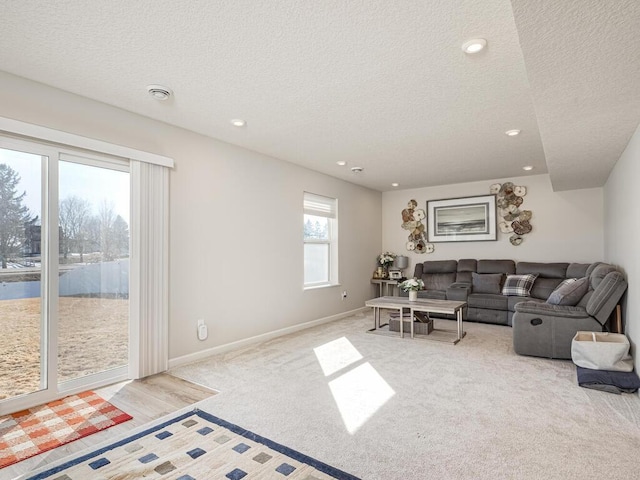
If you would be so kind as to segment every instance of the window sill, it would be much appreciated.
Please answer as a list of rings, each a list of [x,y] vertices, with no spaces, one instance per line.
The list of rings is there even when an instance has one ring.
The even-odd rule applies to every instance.
[[[314,290],[327,288],[340,286],[340,283],[328,283],[326,284],[317,285],[309,286],[303,286],[303,290],[305,291],[310,290]]]

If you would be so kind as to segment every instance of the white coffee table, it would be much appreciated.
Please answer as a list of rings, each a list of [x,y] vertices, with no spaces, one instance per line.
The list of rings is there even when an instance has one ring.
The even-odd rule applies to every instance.
[[[455,315],[457,320],[457,326],[456,337],[451,343],[457,344],[465,335],[462,318],[463,312],[466,302],[431,299],[419,299],[415,301],[411,301],[406,297],[397,297],[385,296],[366,301],[365,305],[374,309],[374,330],[380,328],[380,309],[397,309],[400,313],[400,336],[404,338],[402,310],[408,308],[410,311],[410,326],[411,338],[414,338],[414,326],[413,324],[414,312],[425,312],[429,314],[444,314]]]

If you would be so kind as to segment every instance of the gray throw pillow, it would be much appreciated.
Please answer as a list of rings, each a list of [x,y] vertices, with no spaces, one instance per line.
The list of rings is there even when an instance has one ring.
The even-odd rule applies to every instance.
[[[567,306],[573,306],[577,305],[587,292],[589,285],[589,277],[584,277],[574,281],[566,283],[564,282],[557,287],[551,294],[547,300],[548,304]]]
[[[501,283],[503,275],[501,274],[478,274],[474,272],[472,274],[472,292],[475,293],[496,294],[501,295]]]

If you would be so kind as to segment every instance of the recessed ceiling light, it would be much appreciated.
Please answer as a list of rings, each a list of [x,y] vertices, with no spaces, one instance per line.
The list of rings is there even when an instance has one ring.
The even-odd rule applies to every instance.
[[[506,135],[511,136],[516,136],[520,134],[521,132],[521,130],[517,129],[513,129],[511,130],[507,130],[505,133]]]
[[[393,187],[398,187],[399,185],[400,184],[395,182],[390,185]]]
[[[529,165],[527,166],[522,167],[524,171],[529,171],[533,170],[534,167]]]
[[[233,126],[238,127],[242,127],[246,126],[246,121],[241,119],[232,119],[230,122]]]
[[[165,86],[157,85],[152,84],[147,86],[147,91],[154,99],[162,101],[167,100],[173,93],[171,89]]]
[[[342,161],[337,161],[336,164],[340,166],[344,166],[348,163],[346,161],[340,160]]]
[[[487,43],[486,39],[479,38],[481,39],[473,39],[466,42],[462,45],[462,49],[465,53],[470,54],[478,53],[486,47]]]
[[[355,173],[359,173],[363,171],[363,167],[357,166],[355,166],[351,168],[351,171]]]

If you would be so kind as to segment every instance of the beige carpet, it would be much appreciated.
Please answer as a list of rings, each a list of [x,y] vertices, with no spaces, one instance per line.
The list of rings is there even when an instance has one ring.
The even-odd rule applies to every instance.
[[[220,394],[198,404],[200,408],[364,479],[627,479],[640,477],[640,398],[637,394],[620,396],[578,387],[572,362],[517,356],[511,348],[511,328],[465,322],[467,336],[456,346],[419,339],[402,339],[365,333],[373,324],[372,316],[359,315],[175,369],[170,373],[219,390]],[[453,326],[452,322],[441,321],[440,326]]]

